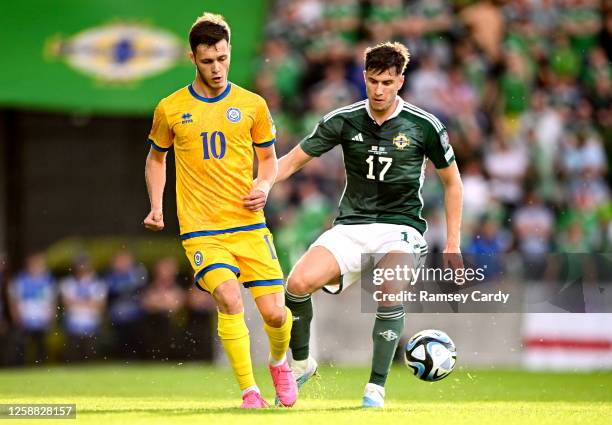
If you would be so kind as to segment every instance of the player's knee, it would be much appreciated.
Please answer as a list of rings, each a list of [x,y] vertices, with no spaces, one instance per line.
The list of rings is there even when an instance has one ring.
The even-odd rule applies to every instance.
[[[402,304],[398,304],[397,301],[389,301],[383,300],[385,301],[379,301],[378,304],[379,309],[380,307],[389,309],[390,308],[396,308],[401,310],[403,307],[403,305]]]
[[[240,290],[238,285],[231,282],[225,282],[215,289],[213,295],[216,301],[218,307],[221,312],[227,314],[237,314],[243,311],[243,305]]]
[[[285,318],[285,311],[284,307],[280,307],[276,306],[275,308],[272,308],[262,312],[262,316],[264,321],[267,325],[271,327],[278,328],[282,326]]]
[[[292,272],[289,276],[287,282],[287,290],[293,294],[298,295],[304,295],[309,294],[313,292],[313,288],[311,283],[305,273],[301,272]]]

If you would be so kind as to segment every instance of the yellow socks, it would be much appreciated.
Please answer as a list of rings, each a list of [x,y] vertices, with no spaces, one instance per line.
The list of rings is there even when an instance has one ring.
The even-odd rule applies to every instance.
[[[274,328],[264,323],[264,329],[267,334],[269,339],[271,363],[277,363],[284,359],[289,346],[289,342],[291,337],[291,331],[293,319],[291,311],[285,306],[286,318],[283,324],[278,328]]]
[[[225,314],[218,311],[218,333],[241,390],[256,386],[255,380],[253,374],[250,350],[250,345],[249,332],[244,319],[244,312],[237,314]],[[270,355],[272,363],[277,363],[284,359],[288,348],[291,335],[292,319],[291,311],[285,307],[286,311],[286,318],[282,326],[278,328],[271,327],[264,323],[264,329],[268,336],[270,345]]]
[[[236,314],[225,314],[218,311],[218,333],[241,390],[251,387],[256,385],[253,374],[250,350],[250,345],[249,332],[244,319],[244,312]],[[289,327],[289,333],[291,328]]]

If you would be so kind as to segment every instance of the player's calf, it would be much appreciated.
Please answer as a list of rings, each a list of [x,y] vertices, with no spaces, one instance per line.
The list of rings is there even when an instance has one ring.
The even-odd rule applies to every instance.
[[[265,403],[259,394],[253,373],[250,352],[250,346],[249,331],[245,322],[239,286],[237,280],[228,280],[217,286],[213,292],[213,296],[218,305],[218,334],[228,359],[240,388],[243,393],[243,400],[242,407],[250,408],[255,407],[265,407]]]
[[[405,311],[402,305],[397,305],[393,306],[378,306],[377,313],[372,333],[373,347],[373,351],[371,372],[369,381],[365,388],[363,400],[363,407],[383,407],[385,393],[384,388],[390,369],[398,344],[404,328],[404,323]]]
[[[304,295],[297,295],[291,292],[287,289],[285,295],[285,302],[292,314],[293,325],[291,331],[290,347],[292,351],[293,360],[306,360],[309,356],[310,325],[313,317],[313,308],[310,294]]]
[[[270,345],[270,350],[269,367],[276,393],[276,404],[288,407],[293,406],[297,398],[297,385],[293,379],[292,372],[288,363],[286,353],[289,347],[289,342],[291,334],[292,322],[292,315],[290,310],[283,305],[283,293],[279,292],[261,296],[256,299],[256,303],[264,320],[264,329],[268,337]]]

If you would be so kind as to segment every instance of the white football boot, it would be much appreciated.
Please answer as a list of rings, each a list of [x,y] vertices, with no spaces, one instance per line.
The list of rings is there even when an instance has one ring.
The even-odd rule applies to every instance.
[[[291,363],[291,367],[293,374],[293,376],[298,386],[298,389],[305,383],[313,376],[317,374],[318,364],[313,357],[310,356],[305,360],[298,361],[294,360]]]
[[[384,407],[384,403],[385,391],[384,387],[371,383],[366,383],[362,404],[363,408],[380,408]]]

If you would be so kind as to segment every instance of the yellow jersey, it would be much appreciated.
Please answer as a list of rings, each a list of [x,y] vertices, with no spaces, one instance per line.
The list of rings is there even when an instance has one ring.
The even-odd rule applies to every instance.
[[[253,178],[253,146],[266,147],[275,143],[275,128],[265,101],[262,97],[229,82],[226,88],[218,97],[206,98],[198,95],[190,84],[161,100],[155,110],[149,141],[153,149],[164,152],[173,147],[175,152],[177,210],[182,240],[197,237],[266,227],[263,211],[254,212],[244,208],[242,198],[251,191]]]

